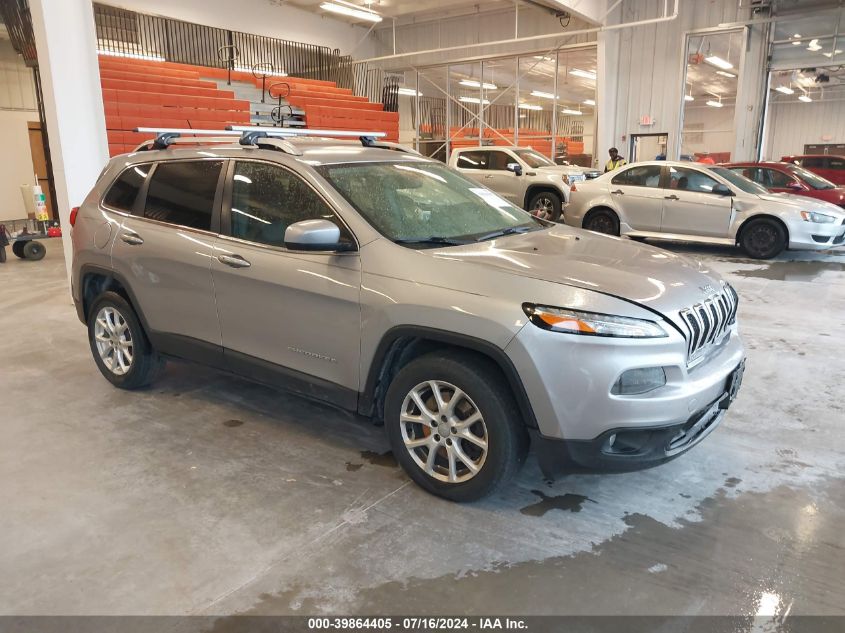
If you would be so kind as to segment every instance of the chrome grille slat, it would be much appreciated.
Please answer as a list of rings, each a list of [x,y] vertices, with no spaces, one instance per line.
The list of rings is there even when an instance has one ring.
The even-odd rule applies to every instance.
[[[727,333],[735,319],[738,306],[738,298],[732,288],[726,285],[720,293],[709,297],[702,302],[680,311],[679,315],[688,331],[687,343],[688,355],[687,363],[692,364],[705,353],[709,347],[720,342]]]

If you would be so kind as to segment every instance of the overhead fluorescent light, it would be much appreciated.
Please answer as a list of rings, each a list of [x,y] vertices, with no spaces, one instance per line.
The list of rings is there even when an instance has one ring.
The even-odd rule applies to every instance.
[[[795,41],[794,41],[791,43],[795,46],[797,46],[801,44],[801,41],[797,40]]]
[[[150,61],[159,61],[163,62],[166,61],[164,57],[156,55],[141,54],[121,52],[98,50],[98,54],[105,56],[118,57]]]
[[[813,102],[812,98],[805,94],[803,94],[798,97],[799,101],[806,102]]]
[[[734,78],[737,76],[734,74],[726,71],[722,71],[720,70],[715,72],[717,73],[715,74],[722,76],[730,78]]]
[[[818,44],[818,39],[812,39],[808,45],[807,50],[814,52],[821,50],[822,46]]]
[[[546,92],[534,90],[530,93],[532,97],[533,96],[543,98],[551,99],[555,99],[556,98],[554,94]]]
[[[710,56],[705,58],[705,62],[724,70],[728,70],[733,68],[733,64],[728,61],[721,58],[717,56]]]
[[[422,93],[420,93],[414,89],[403,87],[399,87],[398,90],[398,94],[408,96],[422,96]]]
[[[486,105],[490,103],[490,101],[486,99],[482,100],[476,97],[469,97],[463,96],[459,97],[459,101],[466,103],[480,104],[479,103]]]
[[[694,98],[691,94],[687,94],[684,96],[684,100],[687,101],[692,101],[696,100]]]
[[[572,75],[581,77],[592,80],[596,80],[597,76],[595,71],[591,71],[583,70],[575,68],[569,71]]]
[[[596,102],[592,99],[587,99],[582,102],[585,105],[591,106],[595,106],[596,104]]]
[[[544,61],[553,61],[555,60],[551,57],[536,55],[538,56],[533,56],[534,59]]]
[[[477,88],[483,88],[489,90],[497,90],[498,86],[492,83],[481,82],[476,80],[465,79],[460,81],[459,80],[460,85]]]
[[[794,94],[794,90],[787,86],[779,86],[775,88],[775,90],[784,94],[789,95]]]
[[[723,107],[723,105],[721,101],[711,100],[706,101],[706,105],[719,108]]]
[[[543,107],[539,105],[534,104],[520,103],[518,106],[518,108],[526,110],[530,110],[539,111],[543,110]]]
[[[792,36],[795,38],[800,38],[801,36],[801,35],[797,33]]]
[[[843,51],[840,49],[835,49],[834,51],[826,53],[823,53],[823,55],[829,58],[832,58],[833,56],[841,54]]]
[[[331,0],[333,1],[320,3],[320,9],[358,19],[377,23],[382,21],[382,16],[371,10],[340,0]]]
[[[583,114],[582,111],[569,108],[563,108],[561,111],[562,115],[563,114],[578,116]]]

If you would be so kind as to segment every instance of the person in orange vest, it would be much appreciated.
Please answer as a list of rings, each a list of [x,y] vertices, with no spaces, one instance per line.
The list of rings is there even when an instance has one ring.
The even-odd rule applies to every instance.
[[[605,168],[605,172],[613,171],[627,164],[626,160],[623,157],[619,156],[618,149],[612,146],[609,151],[610,160],[606,164]]]
[[[708,154],[710,153],[706,151],[702,152],[698,160],[699,163],[706,164],[715,164],[715,160]]]

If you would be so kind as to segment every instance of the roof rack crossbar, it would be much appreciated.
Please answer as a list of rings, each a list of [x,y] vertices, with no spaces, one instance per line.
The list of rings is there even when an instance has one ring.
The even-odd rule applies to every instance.
[[[266,132],[270,136],[303,136],[360,138],[362,137],[381,138],[386,136],[386,132],[380,131],[359,131],[304,128],[285,128],[265,126],[229,126],[225,129],[232,131],[243,132],[261,131]]]

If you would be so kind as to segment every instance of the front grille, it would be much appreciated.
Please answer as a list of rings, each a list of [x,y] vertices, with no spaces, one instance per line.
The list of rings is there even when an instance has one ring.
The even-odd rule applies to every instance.
[[[735,320],[738,304],[738,296],[731,286],[726,284],[723,291],[708,298],[702,302],[680,312],[680,317],[689,330],[687,364],[692,365],[703,356],[710,347],[720,342]]]

